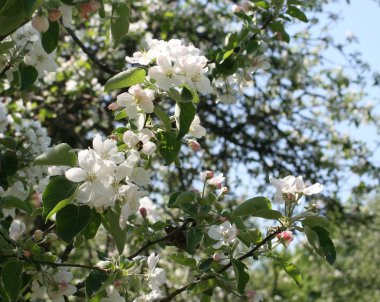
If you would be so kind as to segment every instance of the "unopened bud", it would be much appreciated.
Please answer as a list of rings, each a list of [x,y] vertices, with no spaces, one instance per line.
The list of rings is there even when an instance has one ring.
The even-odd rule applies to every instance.
[[[319,209],[318,205],[316,204],[311,204],[309,208],[310,211],[317,213]]]
[[[108,105],[108,109],[114,111],[118,109],[119,107],[119,105],[115,102],[112,103]]]
[[[113,284],[114,284],[115,288],[118,289],[122,286],[122,282],[120,280],[116,280]]]
[[[188,145],[192,151],[196,152],[201,150],[201,147],[199,143],[195,140],[190,139],[189,141],[188,139]]]
[[[215,261],[220,261],[221,257],[219,253],[214,253],[212,259]]]
[[[43,231],[38,229],[39,230],[35,230],[34,234],[34,238],[37,240],[41,240],[43,237]]]
[[[286,246],[287,246],[294,240],[294,236],[292,232],[290,231],[284,231],[276,235],[277,239]]]
[[[23,250],[23,255],[28,258],[31,256],[31,252],[27,250],[25,250],[24,252]]]
[[[108,261],[100,261],[95,265],[98,267],[103,269],[107,269],[111,267],[112,266],[112,262]]]
[[[142,217],[145,218],[147,217],[147,212],[146,208],[142,207],[140,209],[139,207],[139,212]]]
[[[54,233],[50,233],[46,235],[46,240],[48,241],[52,241],[50,242],[57,240],[57,235]]]
[[[221,190],[221,194],[226,195],[224,194],[228,194],[229,190],[228,187],[222,187]]]
[[[44,16],[39,15],[35,15],[32,20],[32,25],[37,31],[45,33],[49,28],[49,20]]]
[[[223,223],[224,222],[228,220],[228,218],[223,216],[218,216],[218,220]]]
[[[61,13],[59,9],[54,8],[54,9],[49,10],[48,17],[48,18],[50,22],[54,22],[59,20],[61,16]]]

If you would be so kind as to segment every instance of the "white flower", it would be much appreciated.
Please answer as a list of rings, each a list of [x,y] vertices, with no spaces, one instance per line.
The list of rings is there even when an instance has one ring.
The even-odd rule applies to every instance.
[[[228,245],[234,242],[235,241],[238,234],[238,231],[235,225],[227,221],[224,222],[224,223],[218,226],[213,226],[209,229],[208,234],[209,237],[214,240],[215,240],[219,241],[215,244],[213,246],[214,249],[218,249],[223,245]]]
[[[55,62],[53,56],[55,55],[55,51],[49,54],[46,53],[42,46],[40,41],[36,41],[33,45],[33,47],[31,51],[25,58],[25,63],[33,66],[37,69],[39,78],[43,77],[45,75],[45,71],[48,72],[54,72],[57,70],[58,66]]]
[[[276,189],[275,197],[274,198],[274,202],[280,202],[284,201],[284,197],[285,195],[287,200],[297,202],[302,195],[312,195],[320,193],[323,189],[323,185],[317,183],[308,187],[307,188],[301,176],[297,177],[291,175],[281,179],[276,179],[272,177],[269,178],[270,182]]]
[[[99,301],[102,302],[125,302],[125,298],[120,296],[120,294],[116,288],[115,290],[115,287],[111,285],[112,286],[107,287],[106,290],[108,298],[103,298]]]
[[[151,253],[147,260],[148,268],[148,272],[147,276],[148,280],[148,286],[153,290],[158,290],[159,287],[166,282],[166,275],[165,271],[161,268],[156,268],[156,266],[159,260],[159,256],[155,256],[155,254]]]
[[[117,98],[117,104],[122,107],[125,107],[126,112],[130,118],[135,119],[137,116],[137,110],[138,110],[137,106],[141,107],[142,110],[146,113],[152,113],[154,110],[154,106],[153,101],[155,98],[153,90],[149,89],[144,89],[139,85],[135,85],[130,87],[128,91],[130,93],[124,93],[120,94]]]
[[[198,116],[196,115],[190,126],[189,133],[191,135],[194,137],[199,139],[206,135],[206,129],[200,125],[200,120]]]
[[[125,225],[126,220],[127,221],[128,217],[134,214],[138,211],[140,207],[140,203],[139,201],[142,196],[146,194],[146,192],[144,191],[139,191],[139,187],[133,184],[129,184],[125,186],[122,186],[120,194],[122,202],[124,203],[121,209],[120,222],[121,225]]]
[[[28,22],[23,26],[18,29],[15,33],[13,37],[13,39],[17,46],[22,47],[24,47],[26,43],[30,41],[31,42],[37,41],[39,38],[39,33],[32,26],[31,22]],[[32,45],[33,44],[29,44],[29,47],[26,48],[29,49]]]
[[[60,270],[53,277],[54,281],[56,282],[57,288],[52,289],[51,287],[48,291],[48,293],[49,297],[55,302],[64,302],[65,300],[63,296],[67,297],[74,294],[77,290],[75,286],[68,283],[72,280],[73,276],[71,272]]]
[[[111,186],[112,179],[111,178],[107,171],[108,170],[99,157],[93,150],[81,150],[78,155],[78,161],[80,168],[72,168],[66,171],[65,174],[66,178],[74,182],[83,182],[78,189],[78,192],[76,198],[79,202],[84,203],[98,207],[105,205],[108,205],[110,197],[114,192]]]
[[[115,163],[115,164],[119,164],[123,162],[124,161],[124,157],[123,153],[118,151],[117,144],[116,140],[107,139],[103,141],[100,135],[96,135],[93,140],[93,147],[95,152],[104,160],[109,160]]]
[[[26,225],[21,221],[17,219],[13,220],[9,229],[9,236],[14,240],[18,240],[26,230]]]
[[[163,297],[163,293],[159,290],[154,290],[147,294],[143,295],[133,300],[133,302],[150,302],[155,301]]]
[[[211,186],[218,187],[216,188],[221,189],[222,185],[223,181],[224,183],[225,178],[222,173],[218,174],[217,176],[213,176],[211,179],[207,180],[207,183]]]
[[[212,92],[212,88],[210,84],[210,80],[203,74],[207,72],[206,64],[207,66],[207,61],[206,57],[202,56],[196,56],[188,55],[183,57],[179,60],[179,64],[181,72],[185,75],[186,83],[192,88],[197,90],[201,93],[206,94]]]
[[[72,6],[63,4],[59,8],[60,13],[61,11],[62,17],[62,22],[65,28],[66,27],[72,29],[74,29],[74,27],[72,24]]]
[[[145,186],[149,184],[150,182],[151,171],[150,170],[146,170],[140,167],[135,167],[131,176],[130,175],[130,180],[134,182],[136,184],[140,186]]]
[[[137,134],[129,130],[124,133],[123,138],[123,139],[127,146],[138,151],[143,153],[147,155],[151,155],[155,152],[156,148],[156,145],[152,142],[149,140],[154,137],[154,136],[153,132],[149,130],[144,128]]]
[[[159,66],[154,66],[150,68],[148,73],[149,77],[155,80],[158,87],[164,90],[168,90],[171,86],[178,86],[182,83],[183,77],[177,74],[173,66],[171,61],[166,57],[160,54],[157,58],[157,65]]]
[[[149,65],[151,61],[155,58],[155,54],[151,51],[141,51],[133,53],[133,56],[131,57],[126,56],[126,58],[125,58],[127,62],[134,64]]]
[[[31,291],[31,301],[47,300],[46,299],[46,288],[45,286],[41,286],[39,282],[37,280],[33,280],[32,282]]]

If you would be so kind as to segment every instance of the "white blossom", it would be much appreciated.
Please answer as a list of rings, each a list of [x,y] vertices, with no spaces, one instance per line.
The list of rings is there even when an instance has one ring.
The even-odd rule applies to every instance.
[[[155,98],[153,90],[149,89],[144,89],[139,85],[135,85],[129,88],[128,93],[124,93],[120,94],[117,98],[117,104],[122,107],[125,107],[126,112],[130,118],[134,119],[137,117],[138,107],[139,107],[146,113],[152,113],[154,109],[153,101]]]
[[[93,148],[96,153],[104,160],[109,160],[115,163],[115,164],[119,164],[123,162],[124,161],[124,157],[123,153],[118,151],[117,144],[116,140],[106,139],[103,141],[100,135],[96,135],[93,140]]]
[[[67,297],[76,293],[77,289],[74,285],[68,283],[73,279],[73,273],[61,270],[60,270],[55,274],[54,273],[53,278],[57,286],[57,287],[53,288],[49,288],[48,291],[49,298],[53,300],[55,302],[64,302],[65,300],[63,296]]]
[[[200,125],[200,120],[198,116],[196,115],[193,120],[190,126],[189,133],[191,135],[194,137],[199,139],[206,135],[206,129]]]
[[[175,70],[173,65],[169,58],[163,55],[159,55],[157,58],[157,65],[150,68],[148,73],[149,77],[155,80],[158,87],[164,90],[168,90],[170,87],[177,86],[181,84],[183,80],[183,76],[179,75]]]
[[[150,141],[154,136],[153,132],[148,129],[144,128],[137,134],[130,130],[126,131],[123,136],[123,139],[126,145],[129,147],[147,155],[151,155],[155,152],[156,148],[156,145],[152,142]]]
[[[147,278],[149,287],[153,290],[158,290],[160,286],[166,282],[166,275],[165,271],[161,268],[156,268],[156,266],[159,260],[159,256],[155,256],[155,254],[151,253],[147,260],[148,268]]]
[[[125,302],[125,298],[121,296],[120,295],[119,291],[113,286],[112,285],[106,288],[107,296],[109,297],[105,298],[103,298],[99,301],[102,302]]]
[[[238,231],[235,225],[227,221],[225,221],[225,222],[218,226],[213,226],[209,229],[208,234],[209,237],[214,240],[215,240],[219,241],[215,244],[213,246],[214,249],[218,249],[223,245],[228,245],[235,242],[236,238],[238,234]]]
[[[9,230],[9,236],[14,240],[18,240],[26,230],[26,225],[21,221],[17,219],[14,219],[11,224]]]
[[[40,78],[44,76],[46,71],[47,72],[54,72],[57,70],[58,66],[54,60],[55,51],[49,54],[46,53],[42,46],[40,41],[36,41],[33,45],[33,47],[31,51],[25,58],[25,62],[26,64],[34,66],[38,72],[38,77]]]

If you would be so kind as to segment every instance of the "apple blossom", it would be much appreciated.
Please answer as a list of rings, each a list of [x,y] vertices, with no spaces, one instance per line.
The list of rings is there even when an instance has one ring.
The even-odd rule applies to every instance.
[[[212,179],[214,176],[214,172],[212,171],[203,171],[205,172],[201,172],[200,174],[200,178],[204,183],[207,180]]]
[[[126,131],[123,136],[123,139],[126,145],[129,147],[147,155],[151,155],[155,152],[156,148],[156,145],[152,142],[150,141],[154,136],[153,132],[148,129],[144,128],[137,134],[130,130]]]
[[[123,162],[124,161],[124,157],[123,153],[118,151],[117,144],[118,143],[114,140],[110,139],[105,139],[104,142],[100,136],[101,135],[96,135],[93,140],[93,148],[96,153],[104,160],[109,160],[115,163],[115,164],[119,164]]]
[[[172,63],[167,57],[163,55],[159,55],[157,58],[157,65],[150,68],[148,73],[149,77],[155,80],[158,87],[164,90],[168,90],[171,86],[179,86],[183,80],[183,76],[177,74],[175,68]]]
[[[18,240],[26,230],[26,225],[21,221],[17,219],[14,219],[11,224],[9,230],[9,236],[14,240]]]
[[[212,92],[212,88],[210,84],[210,80],[204,75],[207,71],[207,61],[206,57],[200,56],[196,57],[191,55],[186,55],[188,56],[182,57],[179,61],[179,65],[180,73],[185,75],[185,82],[193,89],[197,90],[201,93],[206,94]]]
[[[236,238],[238,234],[238,231],[235,225],[235,224],[230,225],[232,224],[228,221],[225,221],[225,222],[218,226],[213,226],[209,229],[208,234],[209,237],[214,240],[215,240],[219,241],[215,244],[213,246],[214,249],[219,249],[223,245],[229,245],[235,242]]]
[[[100,302],[125,302],[125,298],[120,296],[120,294],[118,290],[112,285],[111,285],[106,288],[107,296],[108,297],[100,299]]]
[[[193,120],[190,126],[189,133],[191,135],[194,137],[199,139],[206,135],[206,129],[200,125],[200,120],[198,116],[196,115]]]
[[[42,46],[40,41],[36,41],[33,45],[33,47],[31,51],[25,58],[25,63],[29,65],[33,65],[37,70],[39,79],[45,75],[45,72],[55,72],[58,67],[58,66],[54,60],[55,51],[54,53],[54,51],[48,55],[45,51]]]
[[[56,302],[64,302],[65,300],[63,296],[67,297],[76,293],[77,289],[74,285],[69,284],[73,277],[73,274],[70,272],[60,270],[55,274],[53,275],[53,279],[58,287],[50,288],[48,288],[48,294],[49,298]]]
[[[135,119],[137,116],[138,106],[146,113],[152,113],[154,109],[153,101],[155,98],[153,90],[149,89],[144,89],[139,85],[135,85],[129,88],[128,93],[123,93],[117,96],[117,104],[121,107],[125,107],[125,110],[129,118]]]
[[[215,187],[219,189],[223,188],[222,187],[222,183],[224,182],[225,178],[223,175],[223,173],[221,173],[216,176],[213,176],[211,179],[207,180],[208,185]]]
[[[62,15],[62,20],[63,26],[72,29],[74,29],[74,27],[72,23],[72,6],[64,4],[58,8]]]
[[[153,290],[158,290],[160,286],[166,282],[166,275],[165,271],[161,268],[156,268],[156,266],[159,260],[159,256],[155,256],[155,254],[151,253],[147,260],[148,268],[147,278],[149,287]]]

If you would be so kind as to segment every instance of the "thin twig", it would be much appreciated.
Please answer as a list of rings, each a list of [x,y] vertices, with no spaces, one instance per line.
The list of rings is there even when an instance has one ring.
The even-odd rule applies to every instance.
[[[171,301],[174,297],[183,292],[191,286],[195,284],[199,283],[203,281],[216,278],[216,276],[214,275],[207,275],[201,278],[200,278],[195,281],[184,286],[178,289],[171,294],[165,297],[158,300],[156,301],[161,302],[166,302]],[[279,227],[278,229],[270,234],[265,238],[258,244],[253,248],[245,254],[236,259],[240,261],[241,261],[249,257],[253,256],[256,251],[268,242],[273,239],[274,236],[282,231],[283,230]],[[219,274],[225,271],[232,266],[232,262],[230,262],[219,270],[218,269],[217,274]]]
[[[114,75],[118,73],[118,71],[111,68],[101,62],[96,56],[93,51],[92,51],[85,46],[79,38],[78,38],[73,30],[69,28],[65,27],[65,28],[68,33],[79,47],[81,48],[84,53],[86,53],[90,60],[102,70],[107,73],[111,75]]]
[[[163,242],[170,239],[176,234],[184,230],[191,221],[192,220],[186,220],[183,225],[179,227],[165,236],[158,239],[152,241],[148,241],[142,246],[134,253],[127,257],[127,259],[131,260],[149,247],[153,245],[158,243]]]

